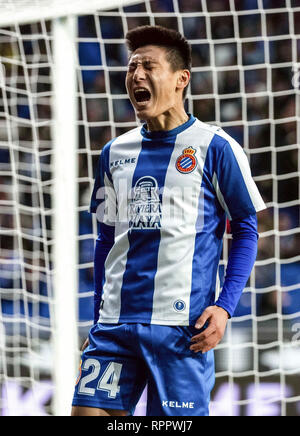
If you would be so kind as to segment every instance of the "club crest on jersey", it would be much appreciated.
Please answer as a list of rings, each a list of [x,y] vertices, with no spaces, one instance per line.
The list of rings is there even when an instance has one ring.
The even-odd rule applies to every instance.
[[[196,157],[195,156],[196,151],[197,150],[192,147],[186,147],[176,161],[176,168],[180,173],[187,174],[192,172],[197,166],[198,162]]]
[[[150,176],[146,176],[139,179],[135,184],[133,191],[133,198],[129,206],[129,225],[130,229],[157,229],[161,227],[161,204],[158,189],[158,184],[155,178]]]

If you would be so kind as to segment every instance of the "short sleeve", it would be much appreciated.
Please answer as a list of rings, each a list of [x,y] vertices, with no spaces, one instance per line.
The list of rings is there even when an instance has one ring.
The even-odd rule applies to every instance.
[[[215,169],[213,176],[213,184],[219,201],[223,209],[225,210],[229,220],[237,219],[241,219],[267,208],[252,177],[249,163],[246,154],[240,145],[228,135],[224,138],[220,136],[216,135],[215,142],[219,142],[216,147],[217,153],[215,161],[216,162]]]
[[[111,175],[109,168],[109,161],[110,147],[113,141],[111,141],[105,145],[100,154],[96,171],[94,186],[91,198],[90,207],[90,212],[95,213],[99,222],[109,225],[115,225],[115,222],[117,214],[117,207],[116,196]]]

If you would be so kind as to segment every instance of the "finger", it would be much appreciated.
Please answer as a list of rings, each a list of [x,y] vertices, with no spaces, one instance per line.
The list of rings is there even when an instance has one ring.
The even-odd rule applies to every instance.
[[[207,311],[205,310],[202,314],[197,320],[195,324],[195,328],[197,329],[201,329],[205,324],[210,317],[212,315]]]
[[[206,339],[211,335],[215,333],[216,333],[216,326],[214,325],[209,325],[203,332],[197,335],[196,335],[191,338],[191,342],[200,342]]]
[[[216,347],[220,341],[220,337],[216,331],[215,333],[211,334],[208,338],[201,340],[203,341],[193,343],[190,347],[191,352],[192,351],[197,352],[201,351],[203,353],[208,351]]]
[[[208,341],[198,342],[191,345],[190,350],[196,353],[200,352],[204,353],[212,349],[217,345],[218,341],[214,339],[212,339]]]
[[[204,348],[206,349],[202,348],[204,349],[190,350],[192,351],[196,354],[201,353],[203,354],[211,350],[213,347],[209,347],[211,348]]]
[[[192,346],[191,345],[190,350],[196,353],[202,352],[203,353],[207,352],[208,351],[213,348],[214,348],[214,344],[210,344],[202,345],[196,344]]]

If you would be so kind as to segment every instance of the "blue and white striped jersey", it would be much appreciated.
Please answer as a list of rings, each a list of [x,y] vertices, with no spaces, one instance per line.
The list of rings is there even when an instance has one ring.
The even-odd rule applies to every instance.
[[[105,275],[99,321],[105,323],[135,322],[168,325],[192,325],[206,307],[214,303],[217,289],[217,274],[225,228],[226,216],[230,219],[243,219],[265,208],[264,203],[252,178],[247,158],[241,146],[220,128],[208,125],[191,116],[186,123],[170,131],[148,131],[145,126],[134,129],[108,143],[103,149],[99,161],[91,203],[91,211],[97,214],[97,220],[115,227],[115,242],[107,257],[105,264]]]

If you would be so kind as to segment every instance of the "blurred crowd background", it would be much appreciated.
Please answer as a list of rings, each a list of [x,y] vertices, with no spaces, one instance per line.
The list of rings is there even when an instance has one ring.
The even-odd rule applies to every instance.
[[[92,319],[93,251],[96,228],[95,219],[87,212],[97,160],[102,147],[112,138],[136,126],[136,117],[127,97],[124,83],[128,56],[124,42],[125,31],[143,24],[157,24],[183,31],[192,44],[193,70],[186,108],[202,121],[220,125],[239,142],[248,154],[253,175],[268,208],[259,215],[260,240],[257,265],[250,283],[257,291],[244,294],[235,315],[295,314],[300,311],[299,289],[295,285],[300,284],[299,241],[299,87],[297,64],[300,60],[300,0],[289,1],[290,9],[285,0],[234,0],[235,12],[229,0],[189,1],[156,0],[124,8],[121,15],[118,10],[79,18],[78,37],[78,141],[79,183],[78,214],[80,256],[79,261],[80,321],[89,323]],[[51,199],[50,190],[52,182],[51,95],[51,25],[47,23],[0,29],[0,52],[6,84],[0,91],[0,280],[2,312],[9,314],[35,311],[33,304],[39,302],[38,314],[48,319],[48,297],[51,293]],[[6,100],[11,117],[9,134],[4,116]],[[8,149],[8,139],[15,143],[13,151]],[[280,292],[279,286],[292,288],[286,292]],[[15,58],[21,60],[21,65],[9,61]],[[14,188],[16,179],[18,184],[17,193]],[[24,256],[20,259],[20,247]]]

